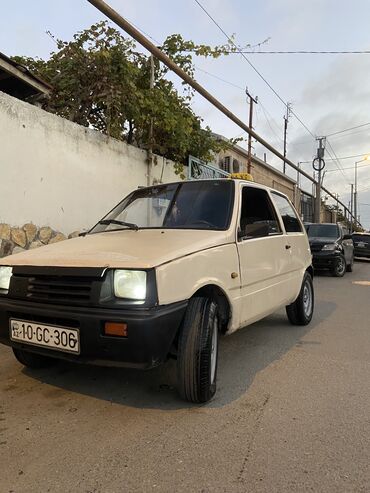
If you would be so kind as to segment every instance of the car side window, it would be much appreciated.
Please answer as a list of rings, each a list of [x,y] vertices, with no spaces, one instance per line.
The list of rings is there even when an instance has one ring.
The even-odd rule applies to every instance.
[[[242,190],[241,205],[241,214],[239,228],[239,239],[245,239],[269,236],[282,233],[276,213],[267,192],[264,190],[252,187],[245,186]]]
[[[296,212],[287,199],[283,196],[279,194],[272,192],[273,200],[282,217],[285,229],[287,233],[302,232],[302,227],[300,222],[297,216]]]

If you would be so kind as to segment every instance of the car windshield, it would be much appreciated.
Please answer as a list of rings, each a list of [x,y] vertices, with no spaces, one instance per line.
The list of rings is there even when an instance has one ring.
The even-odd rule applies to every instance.
[[[128,196],[119,204],[89,232],[93,233],[122,229],[156,228],[179,229],[226,230],[229,226],[233,201],[234,184],[232,180],[196,181],[155,186],[136,190]]]
[[[370,234],[353,234],[352,236],[353,240],[358,242],[362,241],[369,242],[370,240]]]
[[[338,226],[334,224],[310,224],[305,226],[307,231],[308,237],[312,238],[316,237],[333,238],[335,239],[340,237]]]

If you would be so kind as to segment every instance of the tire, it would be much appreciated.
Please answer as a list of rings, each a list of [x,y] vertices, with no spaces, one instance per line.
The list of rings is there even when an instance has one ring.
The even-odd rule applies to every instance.
[[[34,369],[45,368],[53,365],[54,359],[27,351],[26,350],[13,348],[13,352],[17,360],[26,367]]]
[[[314,294],[313,283],[311,275],[307,272],[305,272],[300,292],[296,300],[291,304],[286,307],[287,316],[291,324],[304,326],[309,324],[312,318],[314,310]]]
[[[336,261],[334,266],[332,270],[332,275],[335,277],[343,277],[346,271],[346,264],[345,257],[342,255],[340,255]]]
[[[203,403],[208,401],[215,395],[216,389],[217,364],[218,358],[218,340],[219,322],[217,305],[212,299],[204,297],[195,297],[190,300],[181,329],[178,346],[177,367],[178,389],[182,398],[188,401],[196,403]]]
[[[353,272],[354,261],[354,257],[352,257],[350,264],[348,264],[346,268],[347,272]]]

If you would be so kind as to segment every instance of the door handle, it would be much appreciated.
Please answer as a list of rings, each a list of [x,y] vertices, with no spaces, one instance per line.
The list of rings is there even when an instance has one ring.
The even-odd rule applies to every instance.
[[[287,245],[289,244],[285,245],[285,249],[288,250],[291,248],[291,245]]]

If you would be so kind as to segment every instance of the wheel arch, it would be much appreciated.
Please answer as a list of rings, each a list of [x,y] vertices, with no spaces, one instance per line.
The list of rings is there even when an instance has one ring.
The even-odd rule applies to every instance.
[[[232,310],[230,301],[227,296],[224,290],[217,285],[211,283],[203,286],[198,289],[194,293],[191,297],[208,297],[213,299],[217,303],[219,311],[219,315],[221,320],[221,329],[224,334],[226,332],[232,315]]]
[[[306,269],[306,273],[307,272],[312,276],[310,277],[314,278],[314,269],[312,265],[311,265]]]

